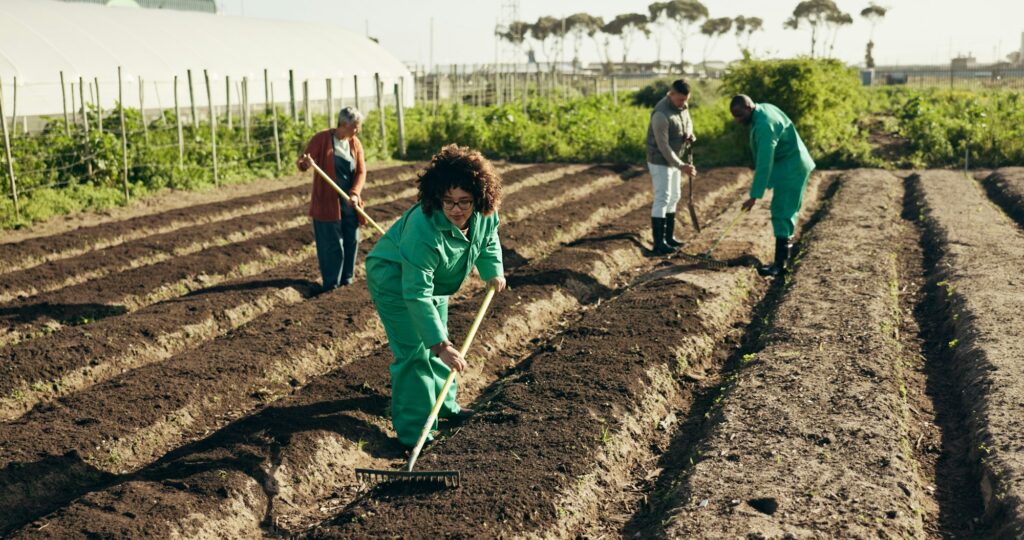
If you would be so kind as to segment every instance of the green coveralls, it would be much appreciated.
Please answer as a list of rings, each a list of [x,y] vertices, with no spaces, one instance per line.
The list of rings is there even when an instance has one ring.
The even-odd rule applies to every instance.
[[[752,114],[750,143],[755,159],[755,174],[749,194],[751,198],[758,199],[762,198],[766,189],[774,189],[770,208],[773,230],[776,237],[788,238],[794,234],[806,184],[815,164],[790,119],[779,108],[767,103],[758,103]]]
[[[390,367],[392,391],[391,413],[393,425],[400,441],[409,447],[415,444],[437,396],[450,370],[429,348],[447,339],[447,320],[448,296],[457,291],[474,266],[485,281],[503,275],[501,248],[497,232],[499,220],[496,212],[487,217],[475,211],[470,219],[468,238],[438,210],[428,217],[417,203],[397,221],[378,242],[366,259],[366,272],[369,291],[385,328],[394,359]],[[449,417],[461,411],[456,400],[456,387],[453,383],[440,411],[440,417]]]

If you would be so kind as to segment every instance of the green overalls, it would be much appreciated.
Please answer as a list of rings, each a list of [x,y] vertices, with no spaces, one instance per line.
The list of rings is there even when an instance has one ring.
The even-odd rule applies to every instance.
[[[437,396],[451,370],[428,348],[447,340],[448,296],[457,291],[474,266],[484,281],[503,275],[501,248],[497,232],[499,220],[496,212],[487,217],[475,211],[469,221],[468,238],[437,209],[429,217],[423,213],[419,203],[404,213],[379,241],[366,258],[366,272],[369,291],[385,328],[394,359],[390,367],[392,391],[391,413],[394,428],[400,441],[409,447],[415,444]],[[453,383],[441,409],[440,417],[450,417],[461,410],[456,401],[456,387]]]
[[[776,237],[784,238],[793,237],[808,178],[815,167],[814,162],[791,121],[779,108],[767,103],[758,103],[752,114],[750,141],[755,160],[755,174],[749,194],[751,198],[761,199],[766,189],[774,189],[770,208],[773,230]]]

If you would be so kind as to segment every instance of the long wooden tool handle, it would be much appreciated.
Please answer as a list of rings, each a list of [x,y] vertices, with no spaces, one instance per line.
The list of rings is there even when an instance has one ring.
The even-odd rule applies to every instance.
[[[449,389],[455,379],[456,371],[451,370],[445,382],[436,399],[432,409],[425,423],[417,443],[412,452],[405,471],[411,472],[431,430]],[[471,344],[495,293],[495,289],[492,285],[488,290],[460,350],[460,355],[465,356]]]
[[[319,175],[325,181],[347,202],[351,202],[351,198],[316,164],[310,156],[309,161],[310,164]],[[385,230],[379,225],[357,205],[353,205],[355,210],[382,235],[385,235]]]
[[[709,255],[726,236],[731,230],[749,210],[741,208],[740,210],[725,229],[705,253],[705,255]]]

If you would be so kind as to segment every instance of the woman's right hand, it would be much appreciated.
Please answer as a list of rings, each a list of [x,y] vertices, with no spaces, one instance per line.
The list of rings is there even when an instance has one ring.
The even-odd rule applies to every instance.
[[[453,345],[446,341],[431,348],[440,359],[451,369],[461,373],[466,369],[467,365],[465,359]]]
[[[312,157],[308,154],[304,154],[298,158],[297,163],[297,167],[302,171],[306,171],[310,166],[312,162]]]
[[[695,166],[690,164],[685,164],[680,167],[681,172],[688,176],[695,177],[697,174],[697,170]]]

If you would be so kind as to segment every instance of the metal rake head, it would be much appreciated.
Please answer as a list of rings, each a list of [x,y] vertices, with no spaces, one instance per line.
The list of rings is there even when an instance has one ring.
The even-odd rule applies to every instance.
[[[410,471],[367,469],[355,469],[357,480],[368,483],[413,483],[420,484],[424,483],[437,484],[442,484],[446,487],[459,487],[461,483],[461,475],[459,471]]]
[[[728,267],[728,263],[713,259],[708,253],[697,254],[697,255],[681,252],[676,252],[682,257],[693,261],[705,267],[713,269],[724,269]]]

